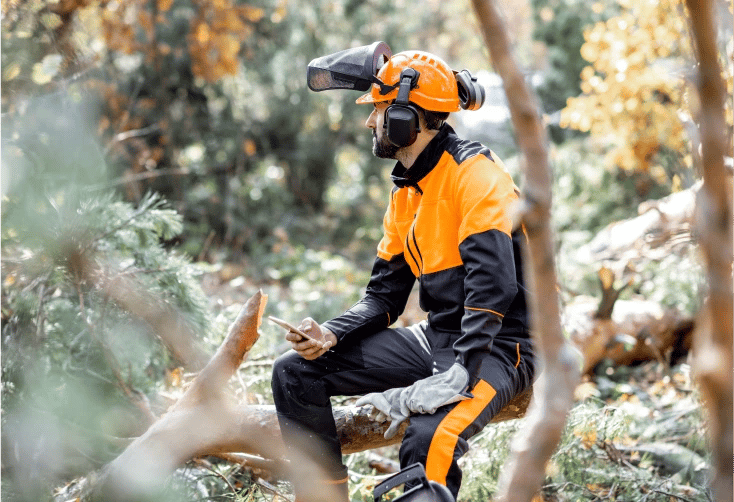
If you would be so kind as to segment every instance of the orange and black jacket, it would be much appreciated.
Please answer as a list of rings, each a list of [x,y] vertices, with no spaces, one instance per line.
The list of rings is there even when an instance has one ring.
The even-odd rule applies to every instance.
[[[456,361],[466,367],[474,382],[483,354],[491,351],[496,336],[529,337],[525,289],[523,284],[520,248],[521,232],[513,232],[510,212],[512,204],[518,199],[518,190],[500,160],[487,148],[479,143],[460,139],[451,127],[445,124],[408,171],[398,162],[392,173],[394,184],[384,221],[384,234],[378,246],[377,255],[365,296],[342,315],[324,323],[340,340],[359,338],[390,326],[403,311],[416,278],[418,278],[420,307],[428,313],[428,321],[433,329],[460,333],[453,346]]]

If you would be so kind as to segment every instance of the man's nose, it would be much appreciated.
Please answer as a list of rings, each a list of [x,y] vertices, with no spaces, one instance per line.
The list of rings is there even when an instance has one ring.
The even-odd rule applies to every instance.
[[[375,129],[376,127],[376,110],[373,110],[368,117],[365,123],[365,126],[371,129]]]

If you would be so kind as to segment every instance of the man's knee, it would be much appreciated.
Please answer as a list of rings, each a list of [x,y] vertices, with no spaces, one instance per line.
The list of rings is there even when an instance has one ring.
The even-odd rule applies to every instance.
[[[292,398],[297,390],[302,387],[303,358],[293,351],[289,351],[277,358],[274,362],[271,383],[274,400],[276,405],[284,399]]]
[[[412,415],[410,424],[406,431],[400,447],[400,459],[403,466],[410,465],[416,462],[419,462],[425,465],[430,447],[435,438],[437,431],[436,426],[439,424],[427,423],[422,422],[431,422],[425,419],[431,415]]]

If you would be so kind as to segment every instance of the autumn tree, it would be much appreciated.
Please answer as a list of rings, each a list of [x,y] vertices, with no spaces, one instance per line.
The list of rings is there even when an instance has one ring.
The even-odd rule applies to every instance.
[[[544,111],[552,116],[548,129],[550,138],[559,143],[567,139],[569,130],[558,127],[556,118],[569,97],[575,97],[580,94],[581,72],[587,63],[581,55],[580,49],[584,43],[584,30],[588,26],[606,19],[615,12],[616,2],[610,1],[587,2],[582,0],[532,0],[534,26],[533,39],[542,45],[542,82],[535,88]]]
[[[568,98],[568,106],[562,111],[561,125],[589,133],[598,141],[610,145],[606,154],[607,165],[630,171],[641,171],[649,174],[654,180],[675,190],[691,184],[696,175],[693,171],[694,156],[698,155],[697,134],[694,122],[698,99],[691,91],[692,65],[690,41],[683,3],[677,0],[635,2],[620,0],[620,15],[594,25],[585,31],[581,54],[590,64],[581,71],[581,96]],[[723,65],[730,94],[732,87],[732,70],[730,65]],[[731,101],[727,113],[730,138],[732,130]],[[719,9],[725,11],[725,6],[718,2]]]

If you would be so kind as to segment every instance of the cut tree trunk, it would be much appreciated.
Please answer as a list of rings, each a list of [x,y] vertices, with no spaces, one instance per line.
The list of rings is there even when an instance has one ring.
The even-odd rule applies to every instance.
[[[606,360],[616,366],[631,365],[646,361],[658,361],[666,365],[674,364],[689,353],[692,343],[692,335],[695,324],[692,317],[685,315],[674,309],[665,309],[655,302],[642,300],[617,300],[609,318],[598,317],[598,299],[588,297],[578,299],[564,308],[564,326],[570,339],[583,355],[583,364],[582,373],[589,373],[599,364]]]

